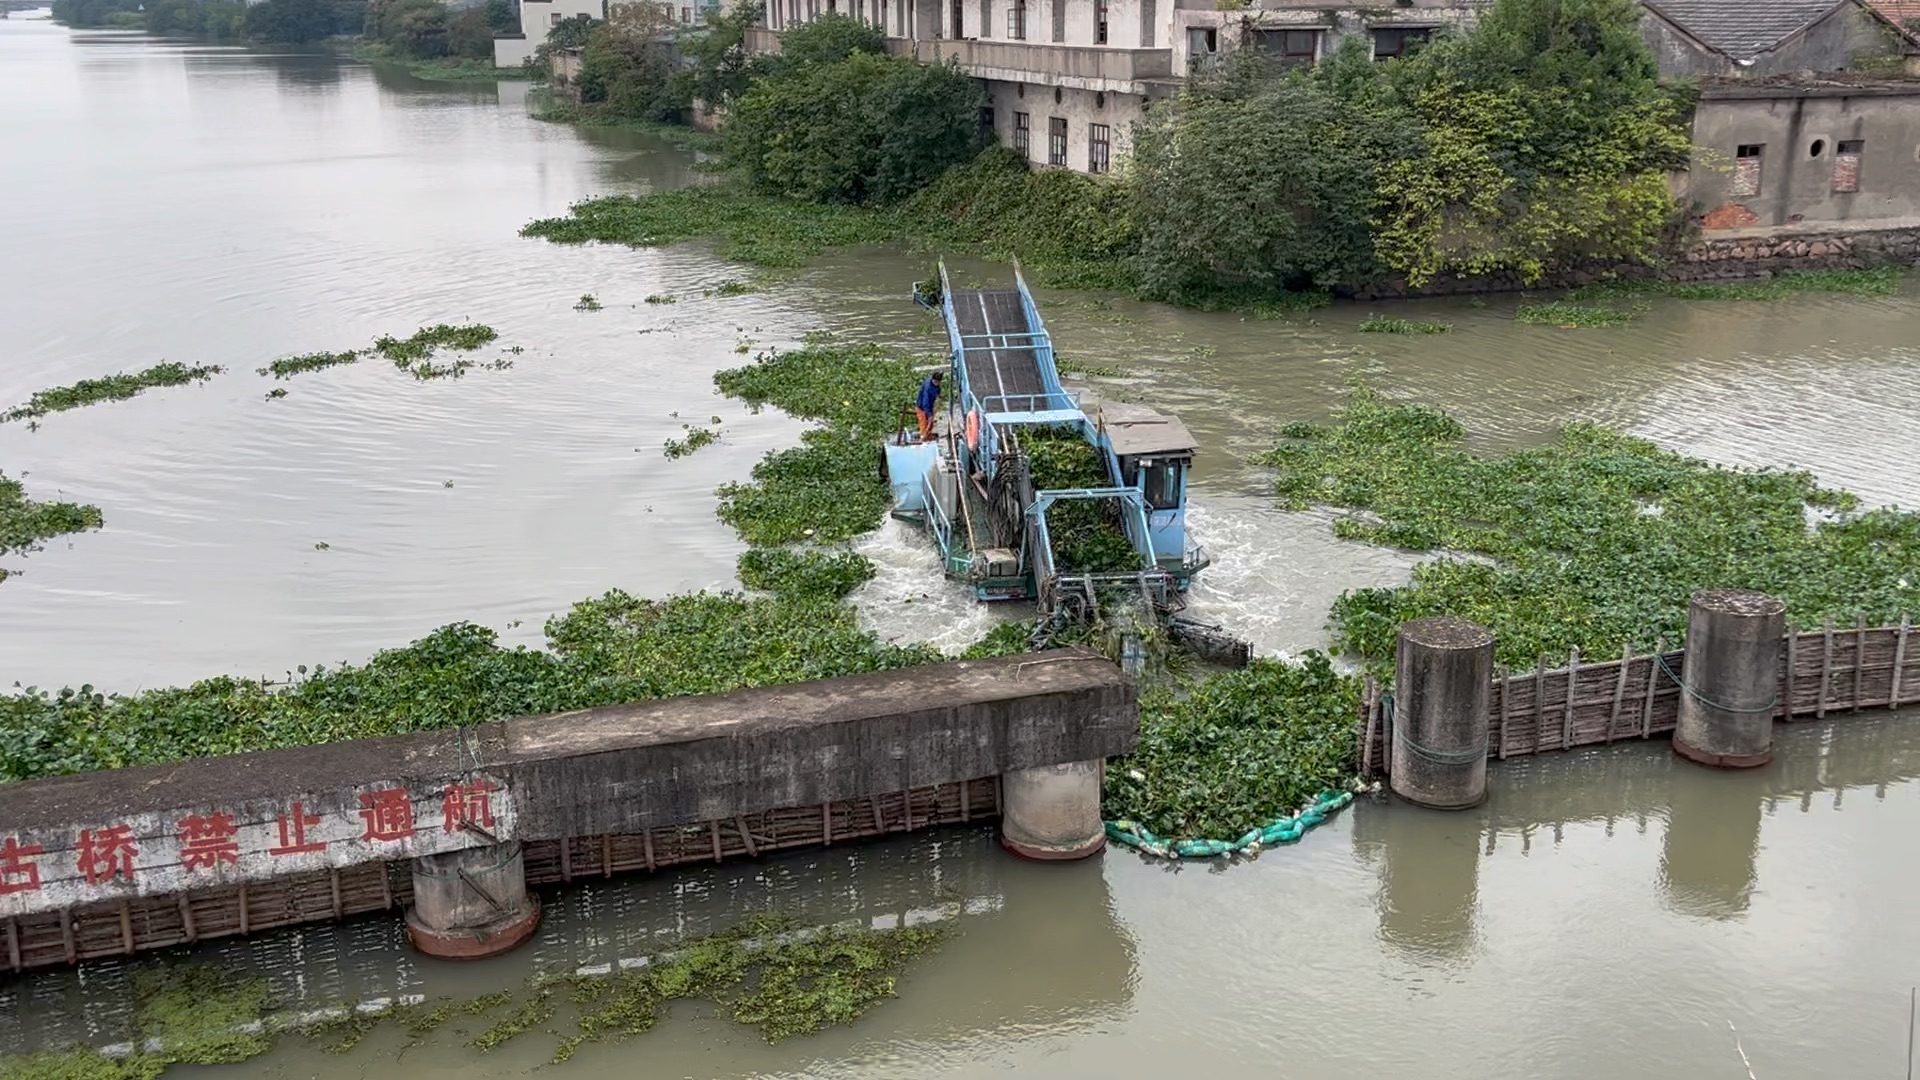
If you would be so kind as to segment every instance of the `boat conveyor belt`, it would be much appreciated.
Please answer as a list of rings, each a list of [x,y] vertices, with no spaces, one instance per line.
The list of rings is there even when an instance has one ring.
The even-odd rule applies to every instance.
[[[964,346],[962,356],[969,388],[989,412],[1034,411],[1034,399],[1048,393],[1032,345],[1032,331],[1018,290],[954,290],[950,300]]]

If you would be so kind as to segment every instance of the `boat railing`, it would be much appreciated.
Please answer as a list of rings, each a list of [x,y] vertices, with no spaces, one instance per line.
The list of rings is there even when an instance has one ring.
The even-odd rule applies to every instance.
[[[1053,412],[1081,412],[1079,396],[1065,391],[1041,392],[1042,393],[990,395],[983,398],[973,398],[970,391],[970,399],[977,403],[983,414],[1019,414]]]

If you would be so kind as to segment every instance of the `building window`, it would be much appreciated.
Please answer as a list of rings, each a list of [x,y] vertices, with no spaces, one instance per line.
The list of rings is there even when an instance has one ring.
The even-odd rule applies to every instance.
[[[1860,161],[1864,147],[1863,140],[1841,140],[1838,145],[1832,179],[1832,191],[1836,193],[1857,193],[1859,189],[1859,179]]]
[[[1386,60],[1406,55],[1431,38],[1432,28],[1390,28],[1376,29],[1373,33],[1374,54],[1375,60]]]
[[[1762,183],[1762,158],[1765,144],[1741,144],[1736,149],[1734,173],[1729,194],[1738,197],[1756,196],[1760,194]]]
[[[1052,30],[1051,40],[1055,43],[1064,43],[1066,38],[1066,0],[1051,0],[1050,7]]]
[[[1109,42],[1109,11],[1108,0],[1095,0],[1095,44],[1104,45]]]
[[[687,5],[680,8],[680,21],[683,23],[691,23],[693,20],[693,9]]]
[[[556,11],[555,13],[550,14],[550,28],[558,26],[562,20],[562,15]]]
[[[1022,160],[1028,160],[1030,156],[1030,114],[1026,112],[1014,112],[1013,117],[1013,147]]]
[[[981,126],[986,130],[991,131],[995,130],[995,111],[991,106],[980,108],[979,117]]]
[[[951,36],[956,40],[964,38],[964,17],[963,0],[953,0],[951,14]]]
[[[1217,29],[1210,27],[1189,27],[1187,35],[1188,39],[1189,65],[1192,70],[1199,70],[1211,67],[1217,57]]]
[[[1048,164],[1056,166],[1066,166],[1067,160],[1068,120],[1061,117],[1051,117],[1049,121],[1049,153]]]
[[[1110,167],[1110,129],[1108,125],[1100,124],[1089,125],[1089,172],[1098,174],[1108,172]]]
[[[1266,30],[1257,32],[1259,45],[1269,54],[1279,59],[1284,67],[1311,66],[1317,60],[1319,30]]]
[[[1018,41],[1026,39],[1026,17],[1027,11],[1026,0],[1014,0],[1007,14],[1007,35],[1009,39]]]

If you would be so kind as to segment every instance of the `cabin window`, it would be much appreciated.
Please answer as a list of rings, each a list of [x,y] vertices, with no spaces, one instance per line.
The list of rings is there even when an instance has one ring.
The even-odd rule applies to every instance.
[[[1141,485],[1144,498],[1149,508],[1156,510],[1166,510],[1177,509],[1180,504],[1181,466],[1180,462],[1150,462],[1144,464],[1141,470]]]

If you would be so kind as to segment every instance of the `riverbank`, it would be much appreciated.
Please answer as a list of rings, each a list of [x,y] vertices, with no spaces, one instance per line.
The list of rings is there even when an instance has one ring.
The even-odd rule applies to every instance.
[[[426,59],[410,56],[383,43],[357,38],[349,38],[334,43],[337,49],[358,62],[402,68],[416,78],[438,82],[486,82],[535,80],[544,76],[528,67],[498,68],[491,61],[464,57],[445,57]]]

